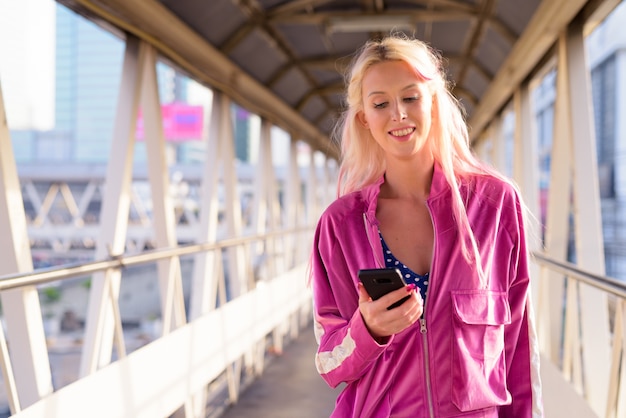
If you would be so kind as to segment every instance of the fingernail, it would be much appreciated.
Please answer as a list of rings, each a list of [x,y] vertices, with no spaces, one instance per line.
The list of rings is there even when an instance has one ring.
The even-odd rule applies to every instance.
[[[407,292],[412,292],[414,289],[415,291],[416,285],[412,283],[410,284],[408,284],[406,288]]]

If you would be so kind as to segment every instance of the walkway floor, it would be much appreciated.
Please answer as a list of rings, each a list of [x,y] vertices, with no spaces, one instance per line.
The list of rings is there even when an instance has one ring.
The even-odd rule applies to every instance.
[[[300,332],[298,338],[286,345],[282,355],[268,364],[260,378],[254,381],[242,394],[238,402],[226,410],[221,418],[256,418],[261,417],[284,418],[328,418],[333,408],[335,400],[341,388],[331,389],[321,378],[315,369],[314,358],[317,345],[312,328],[306,328]]]

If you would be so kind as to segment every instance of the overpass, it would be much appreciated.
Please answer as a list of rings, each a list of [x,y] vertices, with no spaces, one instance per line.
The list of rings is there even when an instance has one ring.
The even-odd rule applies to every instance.
[[[108,163],[99,167],[27,166],[17,165],[7,119],[0,118],[0,293],[5,329],[0,328],[0,360],[7,403],[14,417],[210,417],[246,394],[241,389],[263,374],[269,352],[279,352],[311,321],[310,292],[304,281],[313,228],[320,212],[334,198],[338,151],[329,136],[341,105],[342,75],[349,55],[367,39],[394,30],[408,31],[433,44],[446,58],[455,93],[466,109],[475,153],[515,178],[537,222],[529,235],[533,256],[533,301],[541,345],[545,408],[556,416],[626,417],[626,370],[623,366],[626,343],[625,285],[605,275],[601,199],[590,82],[584,39],[621,1],[614,0],[506,0],[326,1],[217,0],[212,2],[155,0],[62,0],[58,2],[122,39],[124,47]],[[183,176],[194,199],[184,200],[173,178],[164,131],[157,68],[164,61],[211,91],[204,113],[203,164]],[[549,189],[540,189],[537,134],[533,113],[533,92],[548,73],[555,76],[554,136],[550,151]],[[45,325],[55,287],[68,285],[75,301],[86,300],[77,333],[52,338]],[[254,165],[242,167],[235,162],[233,103],[254,115],[258,157]],[[154,328],[130,327],[127,294],[143,295],[145,287],[128,283],[149,280],[157,295]],[[60,383],[53,364],[54,349],[66,345],[78,352],[72,381]],[[81,261],[48,267],[35,266],[36,256],[68,253],[83,254]],[[278,173],[273,162],[277,128],[288,134],[286,168]],[[138,114],[141,107],[146,159],[141,171],[134,168]],[[63,201],[64,214],[55,217],[55,203]],[[0,115],[5,115],[5,103],[0,89]],[[512,123],[512,142],[508,142],[508,123]]]

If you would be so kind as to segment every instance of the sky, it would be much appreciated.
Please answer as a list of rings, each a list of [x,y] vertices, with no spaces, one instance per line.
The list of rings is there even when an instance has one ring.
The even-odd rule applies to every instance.
[[[47,130],[52,129],[54,124],[55,40],[55,0],[0,0],[0,83],[10,129],[24,129]]]

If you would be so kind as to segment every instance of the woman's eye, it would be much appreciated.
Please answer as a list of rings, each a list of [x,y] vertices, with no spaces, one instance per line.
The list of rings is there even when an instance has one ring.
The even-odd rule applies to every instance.
[[[403,100],[406,102],[413,102],[418,100],[419,98],[419,96],[417,95],[413,96],[407,97]]]
[[[381,109],[387,106],[387,102],[383,102],[381,103],[373,103],[373,107],[376,109]]]

